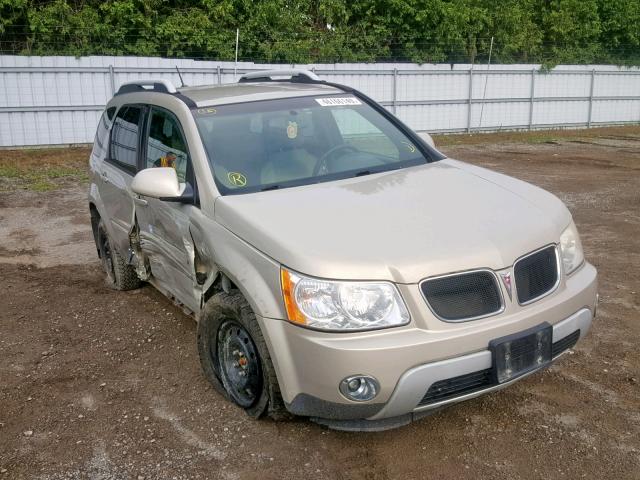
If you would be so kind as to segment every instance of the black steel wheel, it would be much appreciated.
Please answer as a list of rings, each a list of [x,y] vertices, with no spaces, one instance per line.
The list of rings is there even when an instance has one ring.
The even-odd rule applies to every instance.
[[[266,415],[274,419],[289,418],[281,396],[279,386],[274,367],[263,335],[255,315],[245,298],[237,291],[230,293],[220,292],[213,295],[206,303],[198,323],[197,334],[198,351],[204,374],[217,391],[241,407],[250,417],[257,418]]]
[[[249,333],[237,322],[228,319],[220,327],[217,340],[217,354],[219,361],[222,382],[229,395],[243,408],[251,407],[257,400],[261,393],[263,384],[262,371],[259,356],[255,345]]]

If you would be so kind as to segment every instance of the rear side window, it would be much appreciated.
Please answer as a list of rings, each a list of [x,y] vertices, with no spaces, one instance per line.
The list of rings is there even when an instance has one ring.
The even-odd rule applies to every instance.
[[[147,156],[145,164],[145,168],[159,167],[171,167],[176,170],[179,181],[183,183],[186,182],[187,174],[188,156],[186,142],[179,125],[178,121],[174,115],[165,110],[153,107],[149,128],[149,134],[147,148]]]
[[[109,107],[102,115],[99,121],[94,142],[93,151],[93,155],[103,158],[105,157],[108,151],[108,146],[109,132],[116,109],[115,107]]]
[[[138,147],[138,138],[142,117],[142,108],[137,106],[125,106],[119,110],[114,121],[111,138],[111,159],[126,169],[135,172],[137,169]]]

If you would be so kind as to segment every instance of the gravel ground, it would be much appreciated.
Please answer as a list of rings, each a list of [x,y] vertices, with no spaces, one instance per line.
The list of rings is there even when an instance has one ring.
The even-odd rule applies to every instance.
[[[195,323],[150,286],[124,294],[105,287],[91,238],[84,187],[68,183],[43,192],[21,189],[0,193],[0,478],[71,479],[281,479],[402,479],[640,478],[640,353],[638,348],[640,299],[640,128],[537,143],[490,143],[451,145],[444,149],[450,156],[508,173],[553,191],[569,205],[580,230],[588,259],[599,269],[601,301],[598,317],[589,336],[549,370],[534,375],[505,390],[452,407],[401,429],[375,434],[333,432],[302,418],[286,422],[254,421],[213,391],[200,372],[195,345]],[[56,154],[64,161],[65,149]]]

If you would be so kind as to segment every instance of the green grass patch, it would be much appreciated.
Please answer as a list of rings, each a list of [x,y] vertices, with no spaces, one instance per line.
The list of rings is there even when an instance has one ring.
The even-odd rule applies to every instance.
[[[18,168],[14,166],[4,166],[0,165],[0,177],[9,178],[20,178],[22,174]]]
[[[521,131],[461,134],[433,135],[435,144],[442,147],[464,145],[472,145],[498,143],[509,143],[540,144],[583,139],[612,136],[623,137],[640,137],[640,126],[636,125],[623,126],[603,127],[585,129],[564,129],[529,131]]]
[[[43,166],[36,170],[29,168],[23,169],[12,166],[0,166],[0,189],[5,191],[10,190],[23,189],[41,192],[53,190],[57,189],[70,182],[85,183],[88,179],[87,169],[69,167]]]
[[[70,184],[80,184],[88,181],[88,164],[89,150],[85,148],[60,148],[56,149],[28,150],[0,150],[0,191],[27,190],[42,192],[54,190]]]

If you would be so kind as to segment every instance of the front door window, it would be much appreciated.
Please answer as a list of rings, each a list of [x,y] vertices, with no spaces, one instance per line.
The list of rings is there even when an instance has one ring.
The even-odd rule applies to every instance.
[[[146,163],[145,168],[162,167],[171,167],[175,169],[179,180],[182,183],[186,182],[187,176],[188,157],[186,143],[178,122],[174,115],[167,111],[162,109],[153,108],[151,113],[147,148]]]

